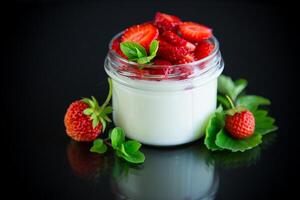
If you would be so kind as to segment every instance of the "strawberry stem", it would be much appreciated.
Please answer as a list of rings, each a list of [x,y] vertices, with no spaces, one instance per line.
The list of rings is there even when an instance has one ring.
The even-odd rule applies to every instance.
[[[107,106],[111,99],[112,95],[112,82],[111,78],[108,78],[109,88],[109,92],[107,97],[105,101],[101,107],[100,110],[102,110]]]
[[[225,96],[230,104],[231,108],[235,108],[235,106],[231,98],[227,95],[225,95]]]

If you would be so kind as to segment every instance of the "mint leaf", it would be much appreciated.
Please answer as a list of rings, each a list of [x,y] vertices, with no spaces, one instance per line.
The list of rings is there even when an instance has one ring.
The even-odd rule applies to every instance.
[[[222,105],[226,107],[224,108],[230,109],[231,107],[230,103],[227,98],[221,95],[217,95],[217,101]]]
[[[215,144],[216,136],[219,131],[223,128],[224,124],[224,118],[221,113],[215,112],[210,119],[206,128],[206,133],[204,142],[207,148],[214,151],[215,150],[220,150],[223,148],[221,148]]]
[[[141,64],[145,64],[150,63],[150,61],[157,55],[153,55],[149,56],[140,58],[137,59],[137,63]]]
[[[229,150],[235,152],[240,151],[242,152],[252,148],[258,145],[262,142],[262,135],[255,132],[251,137],[239,140],[240,139],[235,139],[230,136],[226,131],[224,128],[217,134],[215,144],[221,148]]]
[[[253,113],[255,120],[255,133],[259,134],[264,135],[268,133],[272,132],[278,129],[278,127],[274,125],[275,120],[271,117],[267,116],[267,111],[263,110],[257,110],[253,112]]]
[[[244,90],[247,85],[247,81],[243,79],[240,79],[234,82],[231,78],[224,75],[220,75],[218,79],[218,92],[224,95],[228,95],[234,102],[236,98],[243,90]]]
[[[128,140],[130,141],[126,141],[124,145],[124,147],[127,153],[128,152],[129,154],[137,152],[140,148],[141,147],[141,143],[138,142],[133,140]]]
[[[129,162],[137,164],[142,163],[145,161],[145,157],[143,153],[139,151],[138,151],[134,153],[133,153],[128,156],[123,156],[123,158]]]
[[[117,149],[121,148],[121,146],[125,141],[125,134],[123,130],[124,129],[122,129],[118,127],[117,127],[112,130],[110,138],[111,138],[112,147],[115,149]]]
[[[260,96],[252,95],[246,95],[239,97],[237,100],[237,104],[245,107],[252,111],[252,112],[256,110],[258,106],[263,105],[270,105],[271,103],[269,99]]]
[[[120,43],[120,48],[123,53],[129,58],[127,59],[134,59],[147,56],[147,52],[146,52],[145,48],[138,43],[129,41],[125,41]]]
[[[93,141],[93,145],[90,149],[91,152],[93,152],[101,154],[106,152],[107,151],[107,147],[103,141],[102,139],[97,139]]]
[[[149,52],[150,50],[150,55],[153,56],[155,56],[158,50],[159,45],[159,41],[155,40],[153,40],[150,45]]]

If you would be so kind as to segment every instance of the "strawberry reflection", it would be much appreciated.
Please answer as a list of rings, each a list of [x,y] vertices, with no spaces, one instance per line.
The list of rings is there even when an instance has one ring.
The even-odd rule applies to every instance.
[[[105,168],[105,159],[103,155],[95,154],[90,152],[89,149],[91,144],[89,143],[81,143],[73,141],[70,141],[70,142],[67,147],[67,155],[69,163],[70,166],[74,174],[79,177],[85,179],[93,179],[97,177],[104,166]]]

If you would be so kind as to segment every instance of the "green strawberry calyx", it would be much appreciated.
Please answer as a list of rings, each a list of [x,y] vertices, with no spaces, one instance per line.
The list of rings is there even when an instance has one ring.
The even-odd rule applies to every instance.
[[[112,95],[112,82],[110,78],[108,78],[109,88],[109,92],[105,101],[100,107],[95,97],[92,96],[91,98],[82,98],[84,99],[80,100],[89,105],[89,108],[87,108],[82,112],[86,115],[90,116],[91,121],[92,119],[92,124],[93,128],[97,127],[100,121],[102,125],[102,132],[104,132],[107,125],[107,122],[111,122],[112,121],[108,116],[112,111],[112,107],[108,105],[111,99]]]

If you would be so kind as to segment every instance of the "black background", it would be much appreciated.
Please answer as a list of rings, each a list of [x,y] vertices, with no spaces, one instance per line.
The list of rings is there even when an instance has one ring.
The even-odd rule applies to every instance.
[[[5,136],[9,137],[5,145],[5,153],[8,157],[9,169],[14,169],[9,174],[8,185],[22,190],[22,195],[37,199],[109,199],[113,196],[109,187],[106,177],[95,183],[75,178],[71,171],[66,156],[66,148],[70,141],[64,133],[63,117],[67,107],[72,101],[84,96],[96,96],[100,102],[106,97],[107,87],[103,64],[110,38],[123,29],[131,25],[151,20],[157,10],[176,15],[187,21],[197,21],[212,27],[221,45],[221,50],[225,64],[224,73],[235,78],[245,78],[249,81],[248,92],[264,96],[272,100],[271,115],[276,118],[279,129],[276,141],[272,146],[262,152],[260,160],[253,166],[231,170],[220,170],[220,184],[217,199],[271,199],[276,196],[286,197],[293,191],[289,181],[293,163],[292,149],[298,132],[293,125],[299,120],[295,95],[297,89],[294,77],[297,73],[296,39],[293,30],[295,23],[293,4],[287,7],[288,2],[250,1],[107,1],[16,1],[11,11],[14,15],[7,29],[8,37],[3,38],[9,45],[3,71],[5,88],[3,97],[6,102],[3,106]]]

